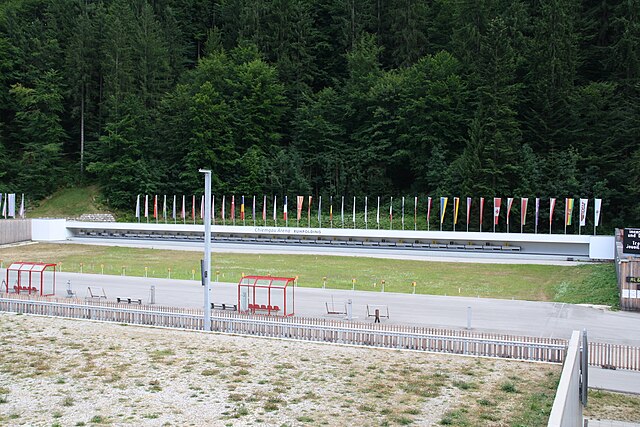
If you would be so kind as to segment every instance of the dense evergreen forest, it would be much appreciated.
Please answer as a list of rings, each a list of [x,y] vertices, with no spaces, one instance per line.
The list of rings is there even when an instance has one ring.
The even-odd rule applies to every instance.
[[[640,224],[640,0],[34,0],[4,0],[0,6],[0,191],[23,192],[40,199],[61,186],[98,181],[112,207],[133,209],[136,194],[201,194],[203,179],[197,168],[213,168],[215,194],[283,194],[397,196],[603,197],[603,218],[608,226]]]

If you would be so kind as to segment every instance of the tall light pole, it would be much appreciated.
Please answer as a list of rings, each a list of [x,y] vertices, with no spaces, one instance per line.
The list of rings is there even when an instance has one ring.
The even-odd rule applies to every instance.
[[[211,288],[210,283],[211,247],[211,170],[201,169],[198,171],[205,174],[205,191],[204,214],[204,256],[202,270],[202,277],[204,289],[204,330],[209,331],[211,330],[211,318],[210,295]]]

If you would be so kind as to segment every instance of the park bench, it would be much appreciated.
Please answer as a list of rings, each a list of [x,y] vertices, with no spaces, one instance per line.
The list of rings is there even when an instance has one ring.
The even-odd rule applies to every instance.
[[[31,293],[32,292],[37,292],[38,290],[37,288],[32,286],[33,287],[16,285],[15,284],[14,289],[15,293],[20,293],[23,291]]]
[[[342,307],[336,307],[333,301],[331,303],[327,302],[325,302],[325,303],[327,314],[332,315],[346,315],[347,313],[346,303],[342,304]]]
[[[274,312],[276,313],[280,311],[280,307],[276,305],[272,306],[270,305],[250,304],[249,303],[248,308],[254,312],[265,312],[269,313]]]
[[[142,304],[142,299],[138,298],[133,298],[125,297],[127,298],[121,297],[116,297],[117,303],[127,303],[129,304],[136,303],[140,305]]]
[[[211,309],[226,310],[237,311],[237,304],[221,303],[211,303]]]
[[[86,298],[89,299],[103,299],[101,298],[107,299],[107,297],[105,293],[103,288],[101,289],[102,293],[101,294],[92,290],[91,287],[88,287],[88,292]]]

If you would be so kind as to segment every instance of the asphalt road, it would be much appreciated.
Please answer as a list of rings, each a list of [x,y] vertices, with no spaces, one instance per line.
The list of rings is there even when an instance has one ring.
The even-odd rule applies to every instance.
[[[627,312],[614,312],[600,308],[570,304],[460,297],[402,294],[384,292],[352,291],[297,287],[295,291],[295,312],[296,316],[311,317],[341,318],[340,315],[327,315],[326,303],[334,303],[337,308],[342,308],[348,299],[352,300],[354,321],[373,321],[366,317],[367,304],[388,306],[390,318],[382,320],[391,324],[401,324],[449,328],[466,328],[468,320],[468,307],[471,307],[471,326],[473,330],[533,336],[569,338],[572,331],[587,329],[590,340],[640,346],[640,337],[636,327],[640,314]],[[79,298],[87,296],[89,286],[99,291],[103,289],[110,301],[118,297],[142,299],[144,303],[149,303],[151,285],[155,286],[155,300],[158,305],[185,307],[203,307],[203,287],[196,281],[69,273],[57,273],[57,285],[56,294],[60,297],[66,296],[66,285],[68,280]],[[213,283],[211,301],[221,303],[236,303],[238,299],[236,283]]]

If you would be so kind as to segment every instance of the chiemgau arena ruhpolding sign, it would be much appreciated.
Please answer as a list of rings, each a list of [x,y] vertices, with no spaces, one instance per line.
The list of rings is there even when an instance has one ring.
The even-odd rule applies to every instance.
[[[625,228],[623,235],[623,253],[640,255],[640,228]]]

